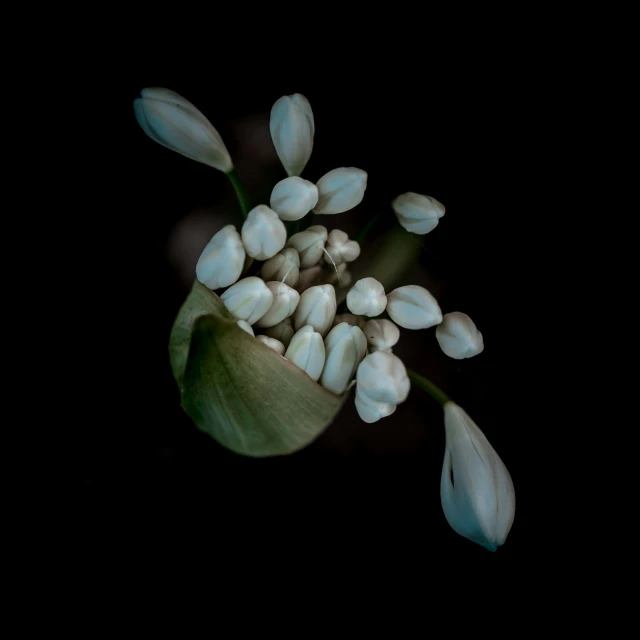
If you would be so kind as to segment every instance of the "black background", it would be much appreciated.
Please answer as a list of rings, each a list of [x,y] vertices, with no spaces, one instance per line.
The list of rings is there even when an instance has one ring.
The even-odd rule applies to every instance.
[[[527,170],[528,97],[512,83],[511,71],[483,58],[440,69],[437,64],[367,68],[364,74],[345,62],[339,75],[319,66],[292,68],[271,56],[245,67],[239,64],[211,68],[132,61],[115,79],[106,129],[104,169],[109,206],[103,228],[105,276],[100,288],[103,352],[90,405],[92,426],[82,429],[74,445],[73,490],[79,521],[78,538],[108,538],[110,547],[159,557],[191,548],[213,551],[227,562],[330,558],[347,565],[357,560],[376,566],[410,566],[421,572],[436,562],[458,562],[490,568],[519,566],[532,553],[536,477],[531,458],[537,395],[532,389],[531,348],[527,347],[524,282],[532,267],[518,249],[526,244],[532,223],[517,178]],[[285,174],[280,165],[253,162],[245,133],[250,126],[257,144],[268,143],[268,112],[278,96],[301,92],[311,101],[316,123],[315,147],[303,177],[315,181],[331,168],[356,165],[370,174],[364,202],[354,211],[317,222],[354,232],[382,208],[389,213],[377,233],[393,226],[390,199],[407,190],[433,195],[448,209],[438,227],[426,237],[419,261],[400,283],[430,283],[444,312],[458,310],[468,313],[483,333],[486,350],[478,357],[458,363],[441,354],[432,330],[402,333],[396,353],[415,371],[433,379],[475,419],[509,468],[517,491],[516,519],[506,544],[493,554],[458,536],[447,524],[440,505],[439,483],[444,447],[442,412],[434,401],[415,387],[393,416],[370,426],[359,420],[351,401],[330,428],[306,449],[288,457],[252,459],[232,454],[197,429],[182,411],[167,357],[167,335],[188,289],[171,259],[177,226],[194,211],[218,228],[217,215],[233,217],[239,211],[225,175],[164,149],[145,136],[134,118],[132,103],[145,86],[168,86],[194,103],[219,130],[257,204]],[[362,260],[371,260],[364,246]]]

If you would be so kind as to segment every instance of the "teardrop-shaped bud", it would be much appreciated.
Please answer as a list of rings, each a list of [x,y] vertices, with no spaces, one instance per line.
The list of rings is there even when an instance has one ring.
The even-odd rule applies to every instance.
[[[272,192],[270,200],[270,206],[277,213],[281,220],[290,221],[299,220],[312,210],[317,203],[318,199],[318,190],[315,184],[296,176],[291,176],[277,183]]]
[[[357,371],[357,383],[361,391],[373,400],[383,403],[397,404],[406,400],[410,387],[410,382],[404,365],[398,357],[388,352],[377,351],[367,356],[360,364]]]
[[[342,323],[330,330],[325,340],[325,347],[326,357],[325,364],[320,381],[321,385],[336,394],[341,394],[345,391],[354,375],[359,364],[366,354],[367,344],[365,336],[360,328]]]
[[[311,325],[306,325],[295,333],[285,353],[285,357],[305,372],[312,380],[316,381],[320,378],[325,362],[325,349],[322,337]]]
[[[387,312],[393,321],[401,327],[414,330],[427,328],[439,324],[442,320],[442,313],[436,300],[431,293],[423,287],[416,285],[407,285],[393,290],[387,297]]]
[[[286,245],[286,229],[282,221],[275,212],[265,205],[258,205],[249,212],[241,230],[242,240],[247,254],[258,260],[265,260],[274,256]]]
[[[233,225],[227,225],[218,231],[206,245],[196,265],[196,273],[197,279],[212,290],[229,286],[237,281],[242,272],[246,256],[240,235]]]
[[[369,347],[372,352],[377,351],[388,351],[397,343],[400,337],[400,332],[398,327],[392,321],[385,319],[372,319],[367,322],[364,327],[364,331]]]
[[[346,301],[348,309],[353,313],[357,315],[365,315],[371,317],[379,315],[384,311],[387,305],[387,298],[382,284],[373,278],[369,277],[358,280],[347,295]]]
[[[294,334],[294,330],[292,324],[292,319],[289,317],[272,327],[267,328],[264,332],[267,336],[275,339],[282,343],[287,349]]]
[[[270,133],[278,156],[289,176],[300,176],[310,157],[312,151],[315,128],[313,115],[309,101],[301,94],[297,93],[290,96],[283,96],[276,101],[271,109],[270,120]]]
[[[436,328],[436,338],[443,352],[450,357],[456,359],[463,359],[472,357],[482,352],[484,348],[483,338],[473,321],[468,315],[461,312],[451,312],[444,315],[442,322]]]
[[[355,403],[356,409],[361,419],[367,423],[373,423],[394,413],[398,405],[391,403],[382,403],[371,399],[356,385]]]
[[[300,300],[300,295],[296,290],[281,282],[277,281],[270,281],[265,284],[273,295],[273,301],[267,312],[255,323],[257,328],[266,328],[274,326],[278,324],[293,314]]]
[[[311,287],[302,293],[294,315],[294,327],[298,330],[306,325],[310,325],[319,333],[324,336],[330,328],[334,318],[337,307],[335,293],[335,289],[330,285],[320,285]]]
[[[257,277],[248,277],[239,281],[227,289],[220,297],[227,309],[238,319],[244,320],[252,325],[258,321],[269,309],[273,301],[273,294],[264,281]]]
[[[305,269],[310,268],[316,265],[322,256],[324,251],[324,246],[328,236],[327,230],[324,226],[316,225],[291,236],[287,242],[287,247],[292,247],[298,251],[300,262],[300,266]]]
[[[278,340],[265,335],[258,335],[257,339],[280,355],[284,355],[285,351],[285,347],[282,342]]]
[[[422,195],[412,192],[408,192],[396,197],[392,202],[392,207],[401,226],[410,232],[421,235],[428,233],[434,229],[438,225],[439,219],[445,214],[445,207],[435,199],[429,196]]]
[[[357,206],[362,201],[367,184],[367,172],[354,167],[341,167],[328,172],[317,183],[319,198],[318,202],[314,209],[315,214],[338,214],[349,210]]]
[[[327,253],[324,254],[324,260],[329,264],[341,265],[346,262],[353,262],[360,254],[360,247],[357,241],[349,240],[349,236],[343,231],[335,229],[329,233],[325,248]]]
[[[266,281],[279,281],[283,282],[291,287],[295,286],[299,277],[299,269],[300,265],[298,253],[294,248],[285,248],[264,263],[261,270],[261,276]]]

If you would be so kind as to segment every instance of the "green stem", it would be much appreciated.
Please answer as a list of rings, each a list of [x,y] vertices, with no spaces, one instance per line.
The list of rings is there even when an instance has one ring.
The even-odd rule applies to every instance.
[[[243,217],[245,220],[250,209],[249,200],[246,192],[240,179],[236,169],[235,168],[226,174],[228,177],[236,193],[239,202]]]
[[[429,380],[411,370],[407,369],[407,373],[412,382],[424,390],[443,406],[452,400],[438,387]]]
[[[377,215],[370,219],[368,223],[359,231],[353,239],[358,242],[361,243],[364,238],[367,234],[373,227],[383,214],[383,212],[379,212]]]

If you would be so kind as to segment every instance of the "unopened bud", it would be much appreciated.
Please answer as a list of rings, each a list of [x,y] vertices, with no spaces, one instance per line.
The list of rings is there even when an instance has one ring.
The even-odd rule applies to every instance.
[[[257,339],[280,355],[284,355],[285,351],[285,347],[282,342],[278,340],[265,335],[258,335]]]
[[[387,312],[393,321],[401,327],[414,330],[427,328],[439,324],[442,320],[442,313],[436,300],[430,292],[418,285],[407,285],[393,290],[387,297]]]
[[[362,393],[373,400],[382,403],[398,404],[406,400],[410,387],[410,382],[404,365],[398,357],[388,352],[377,351],[367,356],[360,364],[357,371],[357,383]]]
[[[363,330],[371,351],[389,351],[398,341],[400,337],[400,332],[398,327],[392,321],[385,319],[372,319],[366,323]]]
[[[391,403],[383,403],[373,400],[363,393],[358,385],[356,385],[355,404],[358,413],[361,419],[367,423],[373,423],[394,413],[398,405]]]
[[[373,278],[368,277],[357,281],[347,295],[347,306],[352,313],[359,315],[365,315],[371,317],[379,315],[384,311],[387,304],[387,298],[382,284]]]
[[[307,373],[312,380],[316,381],[320,378],[325,362],[325,349],[322,337],[319,333],[318,334],[310,324],[301,328],[293,337],[285,353],[285,357],[301,369]]]
[[[324,246],[328,236],[327,230],[324,226],[316,225],[310,227],[304,231],[292,235],[287,242],[287,247],[291,247],[297,250],[299,254],[300,264],[302,268],[309,268],[317,264],[321,257],[324,251]]]
[[[249,212],[241,230],[242,240],[247,254],[258,260],[265,260],[274,256],[285,246],[286,238],[286,229],[282,221],[275,212],[265,205],[259,205]]]
[[[266,335],[279,341],[286,347],[288,347],[294,334],[294,330],[290,316],[278,324],[265,330]]]
[[[330,285],[319,285],[310,288],[303,292],[294,315],[294,326],[297,330],[306,325],[311,325],[320,335],[325,335],[331,326],[335,315],[337,305],[336,304],[335,289]]]
[[[438,224],[439,220],[445,213],[445,208],[442,204],[432,197],[411,192],[407,192],[397,197],[392,201],[392,207],[401,226],[410,232],[421,235],[428,233],[434,229]]]
[[[317,183],[319,198],[318,202],[314,209],[316,214],[338,214],[352,209],[362,201],[367,184],[367,172],[354,167],[341,167],[328,172]]]
[[[261,270],[261,276],[266,281],[281,281],[293,288],[296,284],[299,276],[299,257],[297,251],[292,248],[285,248],[277,254],[264,263]]]
[[[220,297],[226,307],[237,319],[244,320],[251,325],[257,322],[269,309],[273,301],[273,294],[264,281],[257,277],[248,277],[239,281],[227,289]]]
[[[360,247],[357,241],[349,240],[349,236],[344,232],[335,228],[329,233],[325,247],[327,252],[324,256],[325,261],[329,264],[341,265],[342,263],[354,261],[360,254]]]
[[[367,346],[366,339],[361,329],[355,326],[351,326],[346,323],[342,323],[332,328],[325,340],[325,347],[326,357],[325,364],[320,381],[321,385],[336,394],[341,394],[345,391],[355,372],[359,363],[365,357]]]
[[[265,328],[274,326],[293,314],[300,300],[300,295],[296,290],[281,282],[277,281],[270,281],[265,284],[273,295],[273,301],[267,312],[256,322],[256,326],[260,328]]]
[[[196,265],[196,275],[198,280],[212,290],[229,286],[237,281],[242,272],[246,256],[240,235],[233,225],[227,225],[218,231],[206,245]]]
[[[436,328],[436,338],[443,352],[450,357],[456,359],[463,359],[472,357],[482,352],[484,348],[483,338],[473,321],[468,315],[461,312],[451,312],[444,315],[442,322]]]
[[[291,176],[277,183],[272,192],[270,200],[270,206],[277,213],[281,220],[290,221],[298,220],[304,217],[317,204],[318,198],[318,190],[315,184],[296,176]]]

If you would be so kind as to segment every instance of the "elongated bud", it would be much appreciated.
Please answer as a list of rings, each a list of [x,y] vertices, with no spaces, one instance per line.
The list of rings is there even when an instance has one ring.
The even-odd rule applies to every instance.
[[[319,198],[318,202],[314,209],[315,214],[338,214],[349,210],[357,206],[362,201],[367,184],[367,172],[354,167],[342,167],[328,172],[317,183]]]
[[[445,516],[451,527],[460,535],[492,551],[505,542],[512,525],[515,514],[515,490],[508,470],[485,436],[464,410],[453,402],[448,402],[444,407],[446,445],[441,480],[441,501]]]
[[[361,419],[367,423],[373,423],[394,413],[398,405],[391,403],[383,403],[370,399],[356,384],[355,405],[358,413]]]
[[[307,373],[312,380],[316,381],[320,378],[325,362],[325,349],[323,340],[321,335],[315,331],[311,324],[303,327],[295,333],[285,353],[285,357]]]
[[[275,339],[282,343],[287,349],[294,334],[294,330],[290,316],[278,324],[265,330],[265,335]]]
[[[327,230],[324,226],[316,225],[310,227],[304,231],[292,235],[287,242],[287,247],[291,247],[297,250],[299,254],[300,266],[305,269],[315,266],[318,262],[323,254],[324,246],[328,236]]]
[[[148,136],[158,143],[193,160],[203,163],[223,172],[227,173],[233,169],[233,163],[221,137],[217,131],[199,110],[187,100],[173,91],[162,88],[146,88],[141,91],[141,97],[134,100],[134,109],[137,121]]]
[[[332,326],[335,326],[343,322],[344,322],[352,326],[356,326],[364,330],[367,320],[365,316],[359,316],[349,313],[344,314],[340,314],[335,316]]]
[[[309,102],[302,94],[296,94],[279,98],[272,107],[270,117],[270,133],[278,156],[289,176],[299,176],[305,167],[311,155],[315,130],[313,114]]]
[[[423,235],[433,230],[438,224],[439,220],[445,213],[445,208],[440,202],[429,196],[422,195],[412,192],[408,192],[396,197],[392,202],[392,207],[400,224],[408,231],[417,234]]]
[[[337,266],[347,262],[353,262],[360,254],[360,247],[358,242],[349,239],[348,235],[344,232],[335,228],[329,233],[326,244],[326,251],[330,255],[324,254],[325,261],[329,264],[334,264]]]
[[[242,240],[247,254],[258,260],[265,260],[274,256],[285,246],[286,238],[286,228],[275,212],[265,205],[259,205],[249,212],[241,230]]]
[[[284,355],[285,351],[285,347],[283,343],[278,340],[265,335],[258,335],[257,339],[280,355]]]
[[[392,321],[385,319],[372,319],[367,322],[364,327],[364,333],[371,351],[388,351],[397,343],[400,337],[400,332],[398,327]]]
[[[292,248],[285,248],[277,254],[264,263],[261,270],[261,276],[266,281],[274,280],[283,282],[293,288],[298,281],[300,264],[298,252]]]
[[[205,247],[196,265],[196,275],[198,280],[212,290],[229,286],[237,281],[241,274],[246,256],[240,235],[233,225],[227,225],[217,232]]]
[[[346,302],[348,307],[351,312],[357,315],[365,315],[371,317],[379,315],[384,311],[387,305],[387,299],[383,285],[374,278],[369,277],[358,280],[347,295]]]
[[[293,314],[300,300],[300,294],[295,290],[282,282],[276,281],[271,281],[266,283],[266,285],[273,295],[273,301],[267,312],[256,322],[256,326],[260,328],[266,328],[274,326],[278,324]]]
[[[320,381],[321,385],[336,394],[342,394],[346,389],[354,375],[359,364],[366,354],[367,344],[366,339],[361,329],[355,326],[351,326],[346,323],[342,323],[332,328],[325,340],[325,347],[326,357],[325,364]]]
[[[273,294],[264,281],[257,277],[248,277],[239,281],[227,289],[220,297],[226,307],[237,319],[244,320],[251,325],[257,322],[269,309],[273,301]]]
[[[270,200],[270,206],[278,215],[282,220],[293,221],[301,219],[314,208],[318,200],[318,190],[315,184],[296,176],[291,176],[277,183],[272,192]]]
[[[357,383],[360,391],[376,402],[398,404],[406,400],[410,387],[410,382],[404,365],[398,357],[388,352],[377,351],[369,355],[362,361],[357,370]]]
[[[401,327],[414,330],[427,328],[439,324],[442,320],[442,315],[439,305],[431,293],[421,286],[415,285],[407,285],[396,289],[388,294],[386,310],[393,321]]]
[[[297,330],[306,325],[310,325],[319,333],[324,336],[330,328],[334,318],[337,306],[334,288],[330,285],[318,285],[308,289],[301,294],[300,300],[294,315],[294,326]]]
[[[236,324],[242,329],[246,332],[255,337],[255,334],[251,325],[246,322],[246,321],[242,320],[238,320]]]
[[[482,352],[484,348],[483,337],[472,320],[468,315],[461,312],[451,312],[444,315],[442,322],[436,328],[436,338],[443,352],[450,357],[456,359],[463,359],[472,357]]]

